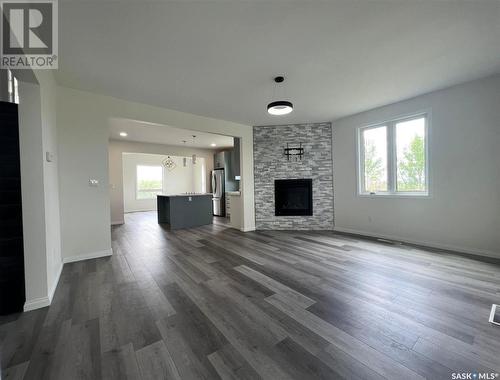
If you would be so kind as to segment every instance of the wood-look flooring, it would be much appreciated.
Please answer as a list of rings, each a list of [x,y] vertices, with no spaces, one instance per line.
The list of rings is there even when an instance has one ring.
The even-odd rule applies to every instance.
[[[169,231],[156,224],[156,213],[127,214],[125,225],[113,228],[112,235],[114,256],[65,265],[53,302],[50,307],[1,319],[0,332],[2,379],[313,379],[450,379],[453,372],[500,372],[500,328],[487,323],[491,304],[500,302],[500,266],[455,255],[358,239],[328,232],[242,232],[217,224],[185,230]]]

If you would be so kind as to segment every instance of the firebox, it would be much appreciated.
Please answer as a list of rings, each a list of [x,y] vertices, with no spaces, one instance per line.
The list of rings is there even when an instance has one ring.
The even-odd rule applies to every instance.
[[[275,180],[275,216],[313,216],[312,189],[312,179],[286,179],[284,180]]]

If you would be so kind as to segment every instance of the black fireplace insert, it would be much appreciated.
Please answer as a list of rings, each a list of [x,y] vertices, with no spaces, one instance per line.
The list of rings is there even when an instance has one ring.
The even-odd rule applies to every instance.
[[[285,180],[275,180],[275,216],[313,216],[312,189],[312,179],[287,179]]]

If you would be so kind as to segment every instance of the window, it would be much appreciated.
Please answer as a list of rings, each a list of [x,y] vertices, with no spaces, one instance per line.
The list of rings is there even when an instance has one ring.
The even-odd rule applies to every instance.
[[[136,174],[137,187],[136,200],[151,199],[155,199],[157,194],[161,194],[163,190],[163,170],[162,166],[148,166],[138,165]]]
[[[8,101],[10,102],[19,104],[19,103],[18,82],[10,70],[7,70],[8,80]]]
[[[384,192],[388,191],[387,172],[387,126],[378,126],[380,127],[370,128],[363,131],[363,160],[364,188],[366,192]]]
[[[427,113],[416,116],[384,122],[380,124],[359,129],[359,193],[363,195],[413,195],[417,196],[428,195],[428,144],[427,140],[428,122]]]
[[[425,130],[426,118],[419,118],[395,123],[396,157],[396,191],[401,192],[426,192],[426,149],[425,145],[426,135]]]

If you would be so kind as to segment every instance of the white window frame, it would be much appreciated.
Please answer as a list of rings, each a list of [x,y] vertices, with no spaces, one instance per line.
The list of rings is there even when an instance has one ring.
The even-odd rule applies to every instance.
[[[357,150],[356,154],[357,162],[357,195],[363,197],[376,197],[417,198],[431,198],[431,193],[430,168],[429,164],[430,160],[429,150],[430,142],[430,138],[431,110],[426,110],[420,112],[399,116],[380,122],[360,127],[357,130]],[[396,128],[396,124],[420,118],[424,118],[425,122],[425,176],[426,191],[417,192],[403,191],[397,191],[397,163]],[[367,130],[386,126],[387,130],[387,191],[383,191],[372,193],[364,190],[364,145],[363,132]]]
[[[138,167],[160,167],[162,170],[162,186],[161,190],[163,193],[165,176],[163,165],[159,165],[138,164],[137,164],[135,170],[135,199],[138,201],[144,201],[151,200],[155,199],[155,197],[149,198],[139,198],[138,196],[140,191],[138,187],[138,174],[137,176],[138,171]]]

